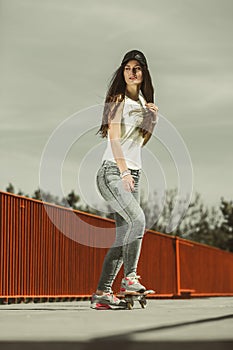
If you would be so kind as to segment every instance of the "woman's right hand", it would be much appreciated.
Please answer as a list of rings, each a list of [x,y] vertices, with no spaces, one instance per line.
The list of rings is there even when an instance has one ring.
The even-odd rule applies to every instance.
[[[134,183],[135,181],[132,175],[130,174],[127,175],[122,178],[122,180],[124,189],[129,192],[134,191]]]

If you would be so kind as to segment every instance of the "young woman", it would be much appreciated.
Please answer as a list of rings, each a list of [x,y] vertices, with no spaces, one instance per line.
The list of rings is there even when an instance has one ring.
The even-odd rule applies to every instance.
[[[142,292],[147,289],[138,281],[137,268],[145,226],[145,216],[140,206],[139,183],[141,172],[141,149],[148,141],[158,120],[158,108],[154,103],[154,90],[146,59],[143,53],[137,50],[133,50],[126,53],[119,67],[112,77],[106,96],[101,127],[97,132],[108,139],[107,146],[102,159],[102,164],[97,174],[97,186],[101,194],[113,210],[116,224],[116,238],[113,245],[106,254],[96,292],[92,295],[91,308],[100,309],[125,308],[126,302],[113,296],[112,285],[123,263],[124,265],[124,277],[121,283],[121,292],[133,291]]]

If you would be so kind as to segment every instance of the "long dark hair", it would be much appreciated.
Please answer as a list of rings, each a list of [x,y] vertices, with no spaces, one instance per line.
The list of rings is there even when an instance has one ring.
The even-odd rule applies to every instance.
[[[106,95],[104,109],[102,119],[102,123],[99,129],[96,134],[100,133],[102,138],[107,137],[109,126],[109,121],[113,119],[120,104],[124,102],[125,96],[126,83],[124,77],[124,69],[127,62],[121,65],[114,73],[110,81]],[[154,103],[154,89],[149,71],[146,65],[140,64],[142,71],[143,79],[140,90],[147,103],[150,102]],[[143,146],[147,143],[150,138],[153,131],[155,125],[153,122],[156,118],[154,113],[149,110],[144,110],[143,112],[144,116],[143,121],[139,127],[139,131],[144,139]]]

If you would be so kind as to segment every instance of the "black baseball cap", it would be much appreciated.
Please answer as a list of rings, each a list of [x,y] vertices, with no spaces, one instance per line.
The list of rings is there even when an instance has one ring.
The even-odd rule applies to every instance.
[[[128,52],[127,52],[124,57],[121,64],[122,65],[126,63],[130,60],[132,60],[134,59],[138,61],[143,65],[147,66],[147,61],[144,55],[141,51],[136,50],[132,50]]]

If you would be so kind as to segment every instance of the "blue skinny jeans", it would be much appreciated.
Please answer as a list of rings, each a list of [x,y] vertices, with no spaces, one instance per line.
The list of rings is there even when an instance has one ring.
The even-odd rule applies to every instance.
[[[98,289],[107,292],[112,292],[112,285],[123,263],[124,266],[124,275],[136,274],[136,272],[141,250],[142,239],[144,235],[145,227],[145,216],[140,204],[139,182],[141,173],[141,169],[137,170],[130,169],[132,175],[135,181],[134,186],[134,191],[131,192],[124,190],[122,180],[120,177],[120,171],[116,163],[108,160],[104,160],[97,173],[96,182],[99,191],[102,196],[107,202],[113,210],[116,226],[116,234],[115,241],[107,253],[104,260],[101,274],[98,285]]]

